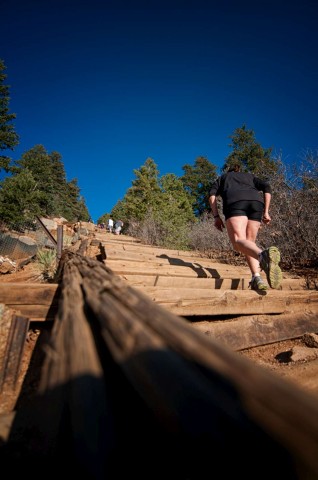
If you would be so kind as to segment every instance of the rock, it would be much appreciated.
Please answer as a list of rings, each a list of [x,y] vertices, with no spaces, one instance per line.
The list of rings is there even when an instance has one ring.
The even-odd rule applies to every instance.
[[[318,348],[309,348],[305,346],[297,346],[293,347],[292,352],[290,357],[290,361],[293,362],[304,361],[313,360],[314,358],[318,358]]]
[[[306,346],[312,348],[317,348],[318,346],[318,335],[314,333],[305,333],[302,337],[302,339]]]
[[[10,232],[1,234],[0,241],[0,247],[2,255],[9,256],[14,259],[25,258],[33,255],[37,253],[38,247],[36,241],[32,238],[25,235],[18,235]]]
[[[16,263],[8,258],[2,257],[1,255],[0,260],[0,273],[3,274],[11,273],[16,271]]]

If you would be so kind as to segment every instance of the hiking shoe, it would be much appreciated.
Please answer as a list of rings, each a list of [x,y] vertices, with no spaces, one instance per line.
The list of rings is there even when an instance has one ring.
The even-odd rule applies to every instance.
[[[282,272],[279,266],[280,258],[280,253],[277,247],[272,246],[262,252],[260,256],[260,266],[261,270],[263,270],[266,275],[269,286],[274,289],[279,289],[282,281]]]
[[[255,276],[249,283],[249,287],[253,290],[260,291],[264,291],[268,289],[268,285],[264,282],[260,276]]]

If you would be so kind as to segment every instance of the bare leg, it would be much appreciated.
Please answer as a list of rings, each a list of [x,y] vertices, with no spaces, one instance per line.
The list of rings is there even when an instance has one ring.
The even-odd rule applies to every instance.
[[[254,220],[250,220],[245,216],[230,217],[226,222],[226,226],[229,238],[234,249],[244,254],[252,274],[258,273],[260,271],[259,260],[259,255],[262,251],[255,243],[260,226],[260,222]]]

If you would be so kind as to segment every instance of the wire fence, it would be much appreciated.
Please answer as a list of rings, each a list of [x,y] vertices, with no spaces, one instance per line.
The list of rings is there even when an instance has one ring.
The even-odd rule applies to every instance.
[[[7,224],[0,221],[0,256],[3,257],[8,258],[14,261],[29,257],[36,255],[39,250],[44,248],[55,249],[56,247],[56,233],[52,229],[48,235],[39,219],[36,218],[32,221]]]

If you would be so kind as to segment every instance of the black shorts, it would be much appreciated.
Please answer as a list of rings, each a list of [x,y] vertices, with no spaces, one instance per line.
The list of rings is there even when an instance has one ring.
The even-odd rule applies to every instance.
[[[255,220],[261,222],[263,214],[264,209],[264,205],[262,202],[255,200],[251,201],[245,200],[235,202],[231,204],[223,210],[224,215],[226,220],[231,217],[238,216],[247,216],[249,220]]]

